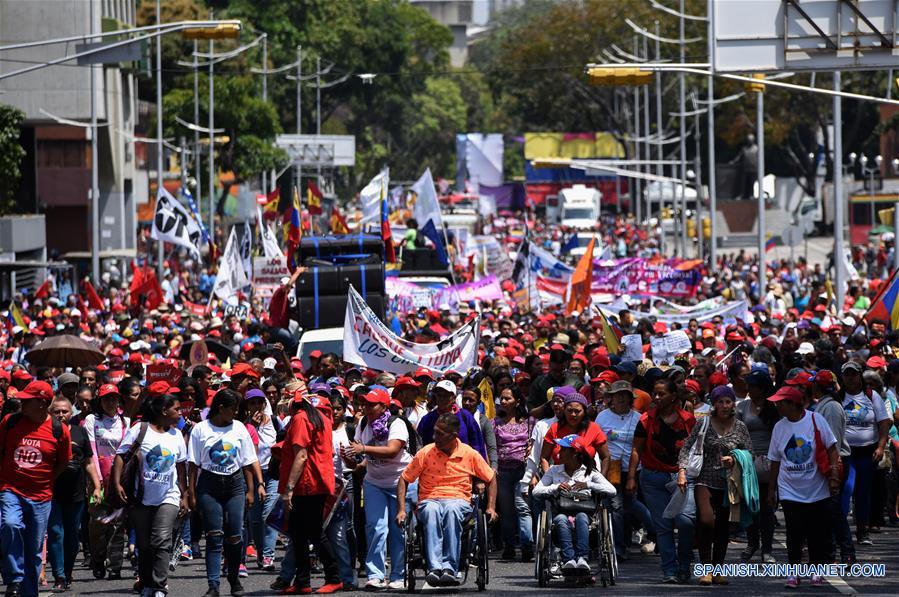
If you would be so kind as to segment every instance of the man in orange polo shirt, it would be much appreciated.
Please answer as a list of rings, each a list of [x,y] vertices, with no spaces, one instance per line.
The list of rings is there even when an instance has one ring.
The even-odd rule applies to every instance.
[[[429,572],[425,580],[432,586],[457,586],[459,582],[457,575],[461,544],[462,522],[471,512],[472,477],[476,477],[488,483],[486,512],[491,522],[497,518],[495,510],[497,485],[495,473],[477,451],[458,440],[460,420],[454,413],[446,413],[439,417],[434,428],[434,443],[420,449],[400,477],[397,489],[397,522],[402,526],[406,520],[405,503],[407,486],[419,479],[418,516],[425,530],[424,536]]]

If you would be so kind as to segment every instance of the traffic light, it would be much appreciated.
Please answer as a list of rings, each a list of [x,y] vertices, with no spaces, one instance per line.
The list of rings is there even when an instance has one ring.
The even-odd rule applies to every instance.
[[[238,20],[231,22],[226,22],[213,26],[187,28],[182,31],[182,35],[185,39],[208,40],[231,39],[238,38],[241,30],[241,24]]]
[[[744,86],[745,92],[764,93],[765,89],[765,85],[762,83],[746,83]],[[765,79],[765,75],[760,73],[756,73],[752,75],[752,78],[761,81]]]
[[[704,217],[702,220],[702,235],[705,240],[711,240],[711,217]]]
[[[687,234],[689,238],[696,238],[696,221],[693,217],[687,220]]]
[[[652,70],[637,67],[628,68],[591,67],[587,69],[587,76],[589,84],[596,86],[636,86],[647,85],[652,82],[654,74]]]

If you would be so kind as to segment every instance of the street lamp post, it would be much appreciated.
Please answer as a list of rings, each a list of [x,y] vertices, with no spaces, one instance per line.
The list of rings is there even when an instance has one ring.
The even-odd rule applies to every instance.
[[[162,36],[157,37],[156,68],[157,135],[157,202],[162,193],[164,181],[163,178],[163,130],[162,81],[161,77],[162,67]],[[161,239],[157,241],[157,277],[161,281],[163,277],[164,244]],[[156,20],[157,24],[161,24],[161,9],[160,0],[156,1]]]
[[[92,281],[97,286],[100,281],[100,246],[99,185],[98,140],[98,132],[96,106],[97,101],[96,94],[96,65],[92,63],[90,67],[90,83],[91,141],[91,219],[92,241]],[[91,33],[94,33],[94,2],[90,2],[90,25]]]

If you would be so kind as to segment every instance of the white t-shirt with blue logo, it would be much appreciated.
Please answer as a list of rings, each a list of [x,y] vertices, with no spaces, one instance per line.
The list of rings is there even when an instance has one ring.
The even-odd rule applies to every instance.
[[[188,448],[188,461],[206,471],[216,474],[225,476],[234,474],[242,468],[257,462],[258,458],[249,433],[242,422],[235,420],[228,426],[220,427],[214,426],[208,418],[196,425],[191,432]]]
[[[626,415],[615,414],[611,409],[605,409],[598,414],[595,421],[607,436],[608,446],[612,460],[620,460],[622,464],[622,471],[626,472],[628,470],[635,429],[641,417],[640,413],[632,409]]]
[[[785,418],[780,419],[774,426],[768,453],[768,460],[779,462],[778,489],[780,499],[808,503],[820,501],[829,497],[828,481],[818,470],[815,454],[815,425],[826,448],[835,444],[836,440],[826,419],[820,414],[806,411],[803,418],[796,422],[792,422]]]
[[[885,406],[881,397],[877,392],[872,390],[870,400],[864,392],[853,395],[846,394],[842,403],[847,418],[846,427],[846,439],[850,447],[868,446],[875,443],[879,440],[878,422],[889,418]]]
[[[171,428],[165,433],[158,432],[148,425],[141,447],[143,462],[142,478],[143,482],[143,496],[142,503],[147,506],[158,506],[164,504],[179,505],[181,495],[178,481],[176,464],[187,460],[187,447],[181,433],[176,428]],[[126,454],[136,440],[140,432],[141,424],[137,424],[128,430],[118,449],[117,454],[122,455]]]

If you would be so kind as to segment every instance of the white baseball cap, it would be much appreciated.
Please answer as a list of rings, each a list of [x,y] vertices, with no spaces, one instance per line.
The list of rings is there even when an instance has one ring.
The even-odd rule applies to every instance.
[[[807,342],[802,342],[796,351],[797,354],[805,355],[810,354],[815,352],[815,348],[811,343]]]
[[[263,360],[263,370],[275,370],[277,363],[276,359],[270,357]]]
[[[457,392],[457,388],[455,384],[451,381],[447,380],[442,380],[434,386],[434,390],[439,389],[444,390],[455,396]]]

